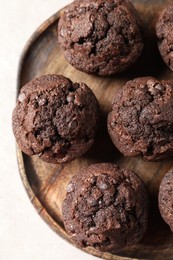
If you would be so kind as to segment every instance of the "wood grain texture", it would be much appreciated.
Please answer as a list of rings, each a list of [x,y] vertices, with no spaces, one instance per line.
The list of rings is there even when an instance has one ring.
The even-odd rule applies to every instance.
[[[126,158],[119,153],[113,145],[108,135],[106,125],[107,115],[111,108],[111,101],[114,96],[127,80],[142,76],[153,76],[159,79],[173,79],[173,74],[164,64],[160,57],[158,50],[153,27],[158,14],[167,3],[172,1],[156,0],[144,0],[138,1],[134,1],[134,3],[141,16],[143,28],[145,47],[143,54],[137,63],[129,70],[117,76],[105,77],[90,75],[77,71],[65,60],[57,40],[57,26],[61,11],[57,13],[40,26],[28,42],[24,50],[19,67],[17,93],[23,85],[32,79],[41,75],[50,73],[61,74],[76,82],[84,82],[92,89],[99,101],[102,113],[102,117],[94,146],[85,156],[70,163],[54,165],[45,163],[37,157],[30,157],[23,154],[17,147],[17,154],[19,169],[22,179],[24,185],[31,201],[40,215],[55,232],[62,237],[72,243],[69,238],[64,229],[62,217],[61,205],[66,193],[66,187],[72,176],[78,172],[83,167],[91,164],[91,163],[108,162],[116,163],[121,167],[133,170],[141,177],[146,184],[150,199],[150,217],[148,229],[142,241],[136,245],[115,255],[99,252],[89,247],[85,251],[89,253],[108,260],[123,259],[173,259],[173,235],[162,219],[159,212],[157,199],[159,186],[161,179],[164,175],[173,165],[173,160],[172,158],[159,162],[147,162],[139,158]]]

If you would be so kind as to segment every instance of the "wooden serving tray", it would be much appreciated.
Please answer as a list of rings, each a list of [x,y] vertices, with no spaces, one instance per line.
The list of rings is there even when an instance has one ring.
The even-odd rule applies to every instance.
[[[18,76],[18,84],[17,88],[18,92],[23,85],[32,79],[38,76],[51,73],[60,74],[70,78],[73,82],[84,82],[93,90],[100,103],[102,114],[102,118],[94,146],[85,156],[70,163],[54,165],[43,162],[37,156],[31,157],[24,154],[17,147],[17,157],[22,180],[31,201],[40,215],[53,230],[59,235],[71,243],[72,243],[65,230],[63,224],[61,206],[66,193],[66,187],[72,176],[78,172],[82,167],[92,163],[105,162],[117,163],[120,167],[134,170],[143,180],[147,187],[150,199],[150,217],[148,229],[142,241],[136,245],[115,255],[99,252],[91,248],[86,248],[86,252],[102,258],[110,260],[117,259],[173,259],[173,235],[168,227],[161,218],[158,208],[158,204],[157,199],[159,186],[161,179],[164,175],[173,165],[173,158],[167,159],[163,161],[153,163],[144,161],[140,158],[126,158],[119,153],[113,145],[108,135],[106,124],[107,115],[111,108],[111,102],[113,97],[127,80],[142,76],[153,76],[159,79],[173,79],[173,73],[166,66],[160,58],[158,50],[153,27],[155,19],[161,9],[170,1],[158,0],[136,0],[134,3],[141,16],[144,29],[145,49],[139,61],[129,70],[117,76],[105,77],[90,75],[80,72],[67,63],[58,44],[57,37],[57,26],[61,11],[55,14],[42,25],[38,29],[32,36],[26,46],[21,59]]]

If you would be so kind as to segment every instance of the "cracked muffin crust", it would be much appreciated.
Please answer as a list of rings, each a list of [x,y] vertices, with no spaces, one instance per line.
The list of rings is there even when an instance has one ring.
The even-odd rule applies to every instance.
[[[126,156],[135,156],[139,155],[150,161],[156,161],[169,156],[173,156],[173,85],[173,81],[160,81],[151,77],[145,77],[143,78],[138,78],[127,82],[123,88],[119,91],[118,95],[114,98],[112,110],[108,116],[108,130],[111,138],[114,144],[120,151],[120,152]]]
[[[131,2],[127,0],[111,0],[107,1],[103,0],[76,0],[65,9],[59,21],[58,28],[58,40],[64,51],[65,56],[69,63],[79,70],[89,73],[96,73],[102,75],[109,75],[118,73],[123,71],[130,67],[138,58],[141,54],[143,47],[143,42],[140,29],[140,23],[139,18],[135,9]]]
[[[134,172],[127,170],[120,170],[116,165],[108,163],[104,163],[100,164],[91,165],[73,177],[67,188],[67,194],[62,206],[65,227],[67,232],[71,238],[78,246],[83,247],[91,246],[101,251],[113,253],[138,242],[143,236],[147,227],[148,213],[148,200],[143,182],[141,180]]]
[[[159,207],[161,215],[165,222],[169,225],[172,232],[173,232],[173,203],[172,205],[173,197],[173,168],[168,171],[168,172],[163,178],[160,185],[159,191],[159,195],[158,199],[159,203]]]
[[[156,32],[158,40],[158,45],[160,52],[161,55],[164,61],[171,70],[173,70],[173,4],[169,5],[163,10],[158,19],[156,23]]]
[[[22,151],[29,155],[39,155],[44,160],[50,163],[58,163],[70,161],[79,157],[89,150],[93,143],[98,122],[99,114],[99,105],[97,100],[92,91],[83,83],[73,83],[68,79],[62,76],[54,75],[46,75],[31,81],[22,88],[18,97],[17,105],[13,112],[13,129],[16,140]]]

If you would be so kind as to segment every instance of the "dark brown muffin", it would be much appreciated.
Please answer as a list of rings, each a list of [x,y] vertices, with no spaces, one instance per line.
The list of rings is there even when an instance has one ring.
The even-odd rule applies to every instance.
[[[13,112],[13,129],[16,140],[22,151],[29,155],[39,155],[44,160],[51,163],[58,163],[70,161],[82,155],[89,150],[93,143],[98,123],[99,105],[92,91],[83,83],[73,83],[68,79],[62,76],[54,75],[47,75],[33,80],[25,85],[21,90],[18,99],[16,107]]]
[[[65,56],[69,63],[79,70],[89,73],[96,73],[100,75],[108,75],[121,72],[127,69],[135,62],[142,52],[143,47],[143,43],[139,25],[139,19],[136,11],[131,2],[127,0],[108,0],[110,1],[102,0],[76,0],[65,9],[60,19],[58,29],[58,39],[61,46],[64,50]]]
[[[148,201],[144,185],[140,178],[133,172],[128,170],[121,170],[114,164],[103,163],[89,166],[87,169],[83,169],[79,174],[73,177],[67,188],[67,193],[66,198],[63,203],[63,212],[65,228],[71,238],[78,246],[83,247],[91,246],[101,251],[113,253],[138,242],[143,236],[147,226],[148,214]]]
[[[161,182],[159,192],[159,206],[160,212],[162,217],[169,226],[173,233],[173,167],[164,177]]]
[[[173,3],[172,5],[168,5],[162,12],[159,17],[156,23],[156,32],[158,40],[158,45],[160,52],[161,55],[164,61],[171,70],[173,70]]]
[[[108,130],[111,138],[116,147],[126,156],[135,156],[140,155],[147,160],[154,161],[173,155],[173,85],[173,81],[158,81],[157,79],[150,77],[146,77],[142,78],[138,78],[127,82],[123,88],[119,92],[113,101],[113,107],[108,117]]]

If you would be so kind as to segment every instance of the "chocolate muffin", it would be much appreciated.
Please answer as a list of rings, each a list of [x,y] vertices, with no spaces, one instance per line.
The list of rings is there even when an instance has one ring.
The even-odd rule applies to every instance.
[[[158,40],[158,48],[159,46],[160,53],[164,61],[171,70],[173,70],[173,4],[171,4],[166,7],[159,16],[156,23],[156,32]]]
[[[140,23],[139,18],[135,9],[131,2],[127,0],[76,0],[65,9],[59,21],[58,30],[58,39],[60,44],[64,51],[65,56],[69,63],[79,70],[89,73],[95,73],[101,75],[108,75],[118,73],[123,71],[130,67],[138,58],[141,54],[143,47],[143,42],[140,29]]]
[[[156,161],[169,156],[173,156],[173,85],[173,81],[160,81],[152,77],[145,77],[143,78],[138,78],[127,82],[123,88],[119,91],[118,95],[114,98],[112,110],[109,114],[108,119],[108,130],[111,138],[114,144],[124,156],[137,156],[139,155],[150,161]]]
[[[84,169],[77,175],[73,177],[67,188],[67,194],[63,204],[63,209],[64,224],[67,232],[73,241],[79,246],[84,248],[90,246],[98,250],[106,252],[114,253],[138,242],[143,236],[147,227],[148,213],[148,200],[143,182],[141,180],[134,172],[127,170],[120,170],[116,165],[108,163],[90,165],[88,168]]]
[[[83,83],[73,83],[68,79],[62,76],[54,75],[47,75],[35,79],[26,84],[21,90],[18,99],[16,107],[13,112],[13,129],[16,140],[22,151],[29,155],[39,155],[40,158],[50,163],[58,163],[70,161],[82,155],[89,150],[93,143],[98,124],[99,112],[99,107],[98,102],[92,91]]]
[[[173,232],[173,194],[173,167],[164,177],[161,182],[159,192],[159,206],[160,212],[162,217],[165,221],[170,227],[171,231]]]

